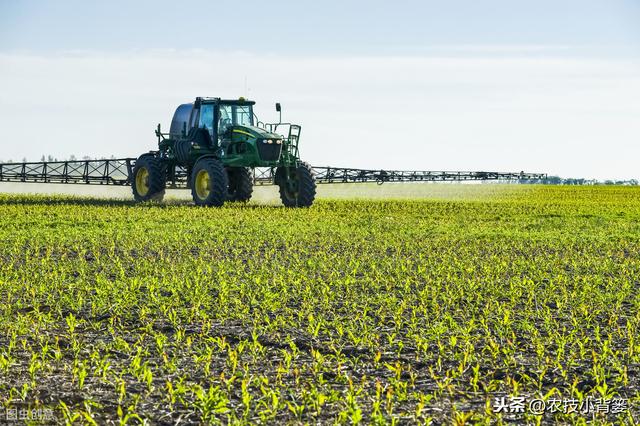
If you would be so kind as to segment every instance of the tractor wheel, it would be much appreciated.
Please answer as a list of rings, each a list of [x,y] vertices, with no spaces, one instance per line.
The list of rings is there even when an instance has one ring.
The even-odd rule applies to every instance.
[[[228,201],[246,202],[250,200],[253,190],[253,176],[250,168],[242,167],[227,168],[228,182],[229,182],[228,191]]]
[[[191,188],[192,196],[196,205],[201,206],[222,206],[227,197],[228,183],[227,175],[224,167],[220,161],[214,158],[206,157],[198,160],[194,166],[191,175]]]
[[[133,170],[132,185],[132,189],[135,201],[139,202],[152,201],[162,201],[165,193],[166,183],[166,168],[161,160],[149,154],[144,154],[137,159]]]
[[[300,162],[298,166],[294,168],[290,167],[289,168],[279,167],[276,171],[275,180],[279,187],[280,197],[283,204],[287,207],[310,207],[314,202],[316,191],[316,183],[314,174],[310,165],[305,162]],[[287,178],[287,171],[290,176]]]

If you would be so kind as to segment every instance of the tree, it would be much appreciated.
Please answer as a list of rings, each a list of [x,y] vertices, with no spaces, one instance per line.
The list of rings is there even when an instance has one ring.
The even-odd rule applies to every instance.
[[[563,183],[561,178],[558,176],[549,176],[545,179],[544,183],[549,184],[553,184],[558,185]]]

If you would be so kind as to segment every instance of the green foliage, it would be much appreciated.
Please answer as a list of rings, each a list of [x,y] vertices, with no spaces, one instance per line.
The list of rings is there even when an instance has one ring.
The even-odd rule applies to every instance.
[[[524,424],[526,417],[492,412],[490,404],[497,395],[532,395],[542,398],[629,398],[632,405],[639,402],[640,328],[640,192],[637,188],[525,186],[499,191],[492,187],[482,199],[379,201],[319,201],[314,208],[297,210],[266,206],[232,205],[219,209],[202,209],[182,204],[146,205],[61,197],[0,196],[0,295],[0,403],[18,400],[55,408],[60,421],[102,424],[107,420],[123,423],[324,423],[399,424],[414,423],[493,424],[515,419]],[[582,423],[580,415],[548,414],[545,422]],[[616,420],[601,413],[600,422]]]

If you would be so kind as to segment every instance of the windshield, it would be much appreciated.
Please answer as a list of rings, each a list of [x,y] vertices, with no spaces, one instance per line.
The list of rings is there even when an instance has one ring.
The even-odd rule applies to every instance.
[[[253,121],[252,110],[251,106],[234,106],[235,112],[235,117],[234,124],[239,125],[249,126],[253,125]]]
[[[238,125],[249,126],[253,125],[253,120],[252,105],[220,105],[219,128],[219,133],[225,133],[229,126],[234,125]]]

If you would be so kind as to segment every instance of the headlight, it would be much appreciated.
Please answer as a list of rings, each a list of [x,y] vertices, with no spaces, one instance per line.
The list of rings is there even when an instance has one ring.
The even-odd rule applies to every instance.
[[[273,142],[274,141],[270,139],[268,140],[267,141],[268,144],[272,144]]]
[[[282,144],[282,141],[278,139],[277,141],[276,139],[276,144]]]

